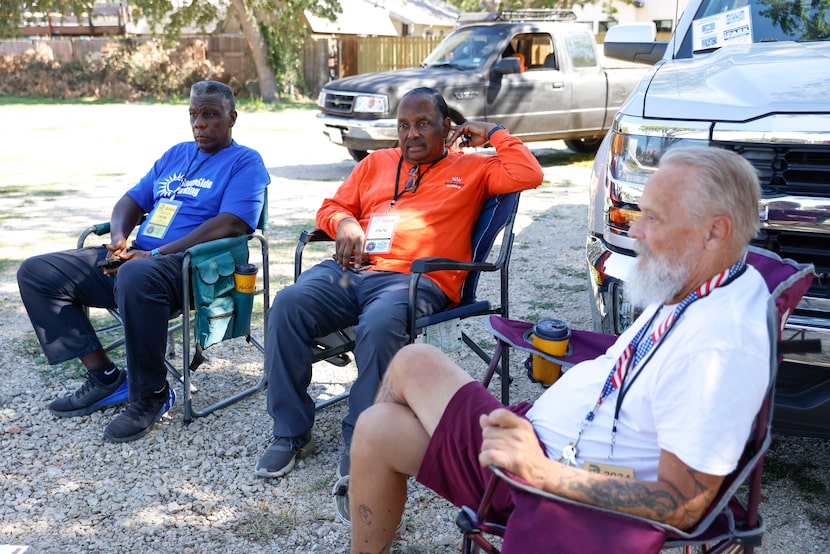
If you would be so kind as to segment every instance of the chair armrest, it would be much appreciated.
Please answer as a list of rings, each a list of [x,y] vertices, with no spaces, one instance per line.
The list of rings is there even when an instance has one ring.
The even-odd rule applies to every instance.
[[[186,249],[184,253],[193,256],[209,256],[232,250],[236,246],[240,244],[240,237],[244,237],[247,245],[247,235],[240,235],[236,236],[220,238],[194,245]]]
[[[91,235],[100,236],[109,234],[110,230],[110,221],[91,225],[83,230],[80,234],[77,243],[77,248],[84,248],[86,239]]]
[[[320,229],[308,229],[303,231],[298,239],[300,243],[304,245],[310,242],[331,241],[335,240],[331,237],[324,231]]]
[[[294,281],[296,281],[302,271],[302,261],[304,249],[307,244],[311,242],[319,242],[334,241],[334,239],[321,229],[307,229],[302,231],[295,250],[294,267]]]
[[[449,270],[478,271],[495,271],[499,269],[497,265],[485,262],[465,262],[446,258],[434,257],[426,257],[413,260],[410,269],[411,273],[428,273],[436,271]]]

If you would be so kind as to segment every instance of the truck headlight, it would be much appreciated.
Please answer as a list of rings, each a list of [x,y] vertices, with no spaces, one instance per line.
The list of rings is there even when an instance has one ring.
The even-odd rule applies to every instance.
[[[647,180],[657,169],[660,159],[665,151],[672,147],[684,145],[707,145],[709,141],[709,127],[698,122],[664,121],[622,117],[618,116],[613,129],[610,152],[606,222],[614,233],[626,233],[631,224],[639,215],[638,201]]]
[[[384,113],[388,111],[388,98],[384,95],[360,95],[355,97],[353,108],[353,112],[358,113]]]

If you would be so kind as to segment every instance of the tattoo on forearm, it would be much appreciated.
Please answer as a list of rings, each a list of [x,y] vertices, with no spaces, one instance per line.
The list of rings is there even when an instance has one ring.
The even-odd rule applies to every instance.
[[[632,508],[646,511],[649,518],[660,521],[669,522],[678,527],[688,527],[696,522],[714,498],[716,491],[707,488],[698,476],[698,472],[689,468],[688,473],[694,484],[694,489],[690,495],[685,495],[677,488],[668,483],[664,483],[670,490],[654,490],[641,482],[625,480],[579,481],[562,482],[563,490],[570,490],[587,498],[591,503],[604,507],[630,512]]]

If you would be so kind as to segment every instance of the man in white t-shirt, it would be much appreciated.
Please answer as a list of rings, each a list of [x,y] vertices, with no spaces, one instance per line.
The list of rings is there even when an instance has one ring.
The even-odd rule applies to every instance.
[[[439,351],[424,344],[407,346],[393,359],[374,405],[359,418],[352,443],[349,505],[352,516],[352,552],[380,552],[389,547],[405,505],[408,474],[457,505],[477,505],[490,476],[487,466],[494,463],[543,490],[581,501],[689,529],[708,508],[725,476],[735,469],[768,384],[769,348],[767,325],[768,290],[759,272],[743,263],[748,243],[758,230],[759,182],[753,167],[737,154],[709,147],[679,147],[667,152],[646,186],[640,202],[641,214],[628,233],[637,241],[638,263],[628,282],[632,303],[646,308],[636,322],[599,358],[574,366],[535,402],[505,408],[481,385]],[[513,507],[510,495],[503,489],[494,496],[494,508],[505,521]]]

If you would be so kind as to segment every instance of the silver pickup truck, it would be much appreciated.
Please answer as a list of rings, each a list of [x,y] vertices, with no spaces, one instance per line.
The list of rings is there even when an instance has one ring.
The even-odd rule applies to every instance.
[[[438,89],[446,100],[455,123],[471,120],[493,121],[504,125],[525,142],[564,139],[572,150],[594,153],[609,127],[614,114],[645,73],[647,66],[607,69],[601,65],[594,38],[589,27],[576,21],[573,12],[565,10],[515,10],[488,14],[467,14],[468,19],[482,21],[463,25],[447,36],[418,68],[357,75],[330,82],[322,90],[318,101],[319,117],[330,140],[347,148],[356,161],[362,159],[368,151],[397,146],[396,110],[401,96],[413,88],[426,86]]]
[[[759,212],[763,229],[753,243],[789,258],[814,264],[818,275],[788,325],[790,330],[822,341],[823,354],[787,355],[777,376],[773,426],[776,432],[830,438],[830,2],[783,2],[768,0],[691,0],[667,44],[636,38],[637,27],[618,26],[606,35],[605,54],[655,64],[619,112],[596,157],[590,186],[589,229],[586,252],[591,276],[594,328],[602,332],[621,333],[635,316],[623,293],[626,276],[635,259],[627,228],[636,216],[642,188],[666,149],[677,144],[707,144],[732,150],[744,156],[758,171],[763,191]]]

